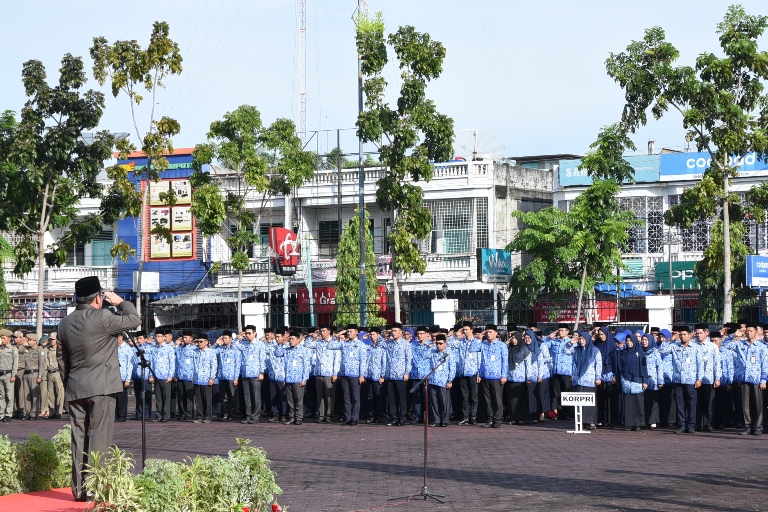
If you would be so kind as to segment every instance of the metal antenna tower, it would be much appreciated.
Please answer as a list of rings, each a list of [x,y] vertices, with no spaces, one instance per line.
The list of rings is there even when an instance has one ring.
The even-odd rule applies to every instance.
[[[306,0],[299,0],[299,49],[298,47],[299,58],[299,134],[303,144],[306,141],[307,128],[306,123],[306,84],[307,80],[306,69]]]

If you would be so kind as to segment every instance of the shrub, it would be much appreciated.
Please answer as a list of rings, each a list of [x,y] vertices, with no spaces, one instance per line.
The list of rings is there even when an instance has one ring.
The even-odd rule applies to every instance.
[[[142,508],[147,512],[181,512],[181,498],[184,487],[184,479],[182,474],[183,464],[160,459],[148,459],[145,463],[145,467],[142,473],[135,477],[136,485],[142,489]]]
[[[27,491],[41,491],[50,490],[52,486],[52,477],[59,464],[59,460],[53,443],[45,440],[36,434],[31,434],[26,442],[16,445],[19,473],[19,479],[23,488]]]
[[[69,487],[71,485],[72,473],[71,433],[71,426],[68,424],[62,428],[50,439],[55,449],[58,457],[58,465],[52,476],[52,487],[55,488]]]
[[[275,474],[270,468],[270,462],[267,458],[265,450],[261,448],[249,447],[250,440],[237,438],[239,449],[229,452],[229,458],[236,471],[240,476],[240,484],[237,499],[254,511],[270,510],[269,506],[276,496],[282,493],[281,488],[275,484]]]
[[[131,455],[115,446],[103,453],[95,452],[90,453],[91,464],[86,464],[85,490],[94,494],[94,511],[101,512],[128,512],[141,511],[142,491],[137,485],[132,474],[134,464]]]
[[[12,494],[22,492],[22,488],[18,478],[18,464],[15,447],[11,442],[8,435],[0,436],[0,475],[4,475],[0,480],[0,495]]]

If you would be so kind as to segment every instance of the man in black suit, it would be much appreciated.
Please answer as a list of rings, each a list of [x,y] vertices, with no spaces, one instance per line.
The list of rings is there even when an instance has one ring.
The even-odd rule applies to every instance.
[[[76,310],[62,320],[58,332],[59,342],[57,352],[57,359],[65,390],[65,398],[72,430],[72,491],[76,500],[85,502],[88,498],[83,488],[83,470],[90,461],[88,455],[92,451],[104,451],[111,445],[114,426],[115,397],[123,388],[117,353],[118,346],[116,334],[139,327],[141,319],[133,304],[123,300],[113,292],[102,292],[98,277],[92,276],[78,280],[75,285],[75,291],[77,303]],[[123,312],[121,316],[102,307],[105,300]]]

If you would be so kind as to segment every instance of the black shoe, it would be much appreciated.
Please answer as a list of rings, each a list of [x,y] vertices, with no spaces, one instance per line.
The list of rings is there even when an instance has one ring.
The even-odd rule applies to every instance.
[[[762,435],[762,430],[753,430],[751,434],[757,436]]]
[[[492,428],[501,428],[501,424],[496,422],[492,424]]]
[[[439,425],[436,423],[431,423],[430,422],[429,427],[436,427]]]
[[[482,427],[483,428],[491,428],[493,425],[493,423],[489,421],[490,422],[485,423]]]
[[[467,425],[469,421],[468,419],[464,419],[459,422],[458,421],[458,425]]]
[[[475,418],[470,418],[469,423],[471,425],[475,425],[477,422]]]
[[[300,420],[296,421],[294,421],[293,424],[298,426],[302,424],[302,421]]]
[[[446,423],[440,423],[439,426],[442,427],[446,427],[449,425]]]
[[[358,425],[358,421],[351,421],[350,424],[352,426],[356,426]]]
[[[695,434],[696,432],[695,428],[693,427],[688,427],[686,431],[690,434]]]
[[[289,420],[282,423],[285,425],[290,425],[294,423],[294,421],[293,420]]]
[[[168,419],[164,419],[160,420],[160,423],[169,423],[170,420]]]
[[[751,429],[747,428],[749,429],[747,429],[738,433],[741,435],[749,435],[751,433]]]
[[[624,427],[624,431],[630,431],[630,427]]]
[[[686,433],[687,429],[683,427],[680,428],[674,431],[675,434],[679,434]]]
[[[115,420],[117,422],[126,422],[126,419],[124,418],[120,418]],[[50,417],[49,419],[55,419],[54,417]]]
[[[403,420],[401,420],[397,422],[397,426],[405,426],[405,421]]]
[[[703,429],[707,432],[714,432],[714,428],[710,425],[707,426]]]
[[[637,432],[640,431],[640,427],[638,426],[636,426],[632,428],[632,430]]]

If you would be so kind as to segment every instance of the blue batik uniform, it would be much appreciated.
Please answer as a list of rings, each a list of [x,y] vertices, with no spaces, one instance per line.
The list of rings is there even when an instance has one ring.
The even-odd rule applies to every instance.
[[[196,348],[194,360],[195,360],[195,372],[193,378],[193,383],[197,385],[208,386],[209,379],[216,379],[218,371],[217,356],[216,351],[210,348],[202,349]]]
[[[430,368],[428,372],[435,368],[437,368],[428,380],[429,384],[445,388],[447,384],[455,378],[456,372],[456,365],[455,356],[446,349],[442,354],[435,348],[429,348],[425,354]],[[447,357],[443,363],[441,360],[443,354],[447,354]]]
[[[194,377],[195,363],[195,351],[199,349],[193,345],[190,344],[186,345],[180,345],[175,349],[176,357],[176,376],[179,380],[192,382]]]
[[[646,353],[646,359],[648,376],[647,381],[648,386],[647,389],[653,391],[658,390],[658,386],[664,384],[664,376],[662,360],[660,355],[657,349],[649,349]]]
[[[538,378],[543,380],[551,378],[551,373],[552,363],[553,359],[547,346],[542,343],[540,347],[540,352],[537,360],[538,366],[537,370],[538,374]]]
[[[411,369],[409,373],[409,378],[421,380],[431,371],[431,358],[430,347],[427,343],[421,344],[416,342],[412,344],[411,350],[412,352],[412,362]]]
[[[384,378],[386,367],[386,351],[380,339],[375,346],[372,344],[368,346],[367,353],[366,378],[376,381]]]
[[[713,384],[721,379],[721,365],[719,348],[708,339],[701,343],[696,340],[697,348],[699,349],[702,362],[702,372],[699,377],[703,384]]]
[[[479,371],[479,378],[486,380],[498,380],[507,376],[509,370],[508,365],[508,348],[504,343],[497,339],[492,342],[483,342],[482,347],[482,358]]]
[[[734,362],[734,373],[733,382],[738,382],[758,385],[766,383],[766,379],[768,375],[768,350],[765,345],[757,341],[751,344],[745,339],[731,342],[726,348],[734,353],[733,364]]]
[[[334,341],[328,343],[328,350],[341,351],[341,361],[340,365],[339,376],[344,377],[356,377],[365,376],[367,363],[367,347],[358,338],[353,341],[344,341],[346,342]]]
[[[266,354],[265,345],[261,342],[257,340],[250,342],[246,341],[238,344],[239,358],[239,373],[242,378],[257,378],[265,373],[266,359]]]
[[[118,346],[118,357],[121,379],[123,382],[131,380],[133,369],[133,360],[134,349],[126,343]]]
[[[284,378],[283,382],[287,384],[295,384],[308,381],[310,371],[311,352],[301,344],[294,347],[287,344],[277,346],[274,351],[273,367],[279,366],[282,363]]]
[[[573,357],[576,346],[569,343],[562,348],[563,352],[568,352],[572,359],[572,368],[571,370],[573,386],[578,386],[594,388],[596,386],[595,381],[600,380],[603,365],[601,352],[597,349],[592,351],[593,359],[589,363],[584,373],[580,375],[577,366],[577,362]]]
[[[385,349],[387,353],[386,357],[387,365],[385,375],[385,379],[390,380],[403,380],[404,376],[411,371],[412,363],[412,354],[411,345],[401,337],[399,340],[387,340],[384,345]]]
[[[137,379],[142,379],[142,369],[140,365],[141,360],[139,355],[134,352],[132,356],[132,365],[133,367],[132,378]],[[140,348],[144,351],[144,356],[148,362],[152,362],[151,361],[153,350],[152,346],[148,343],[144,343]],[[144,369],[144,380],[147,381],[151,375],[149,369]]]
[[[721,345],[720,350],[719,348],[721,359],[721,386],[734,384],[734,361],[735,353],[724,346]]]
[[[510,366],[508,369],[507,380],[512,382],[521,383],[534,380],[534,375],[535,373],[533,369],[532,356],[530,350],[525,350],[524,352],[520,352],[514,356],[516,358],[514,371]]]
[[[680,341],[675,342],[664,342],[658,350],[662,354],[670,354],[672,366],[672,383],[692,385],[701,378],[703,371],[703,363],[700,351],[694,342],[689,342],[685,348]]]
[[[482,358],[482,341],[476,338],[469,340],[462,339],[458,346],[458,350],[452,350],[452,353],[458,353],[457,375],[464,377],[470,377],[478,374]]]
[[[547,347],[550,353],[552,360],[552,374],[559,375],[571,376],[573,364],[572,357],[572,353],[567,353],[563,351],[563,347],[567,346],[570,341],[570,337],[562,338],[564,339],[546,337],[542,342],[542,345]]]
[[[241,348],[233,343],[228,347],[225,345],[217,346],[216,350],[218,358],[218,365],[219,369],[218,376],[219,380],[234,381],[239,379],[241,372]]]
[[[157,347],[152,353],[150,360],[157,379],[164,381],[175,376],[175,352],[172,345],[164,344]]]
[[[268,342],[265,347],[268,374],[271,381],[280,383],[285,382],[285,368],[284,361],[274,353],[280,348],[284,348],[287,344],[279,344],[276,342]]]
[[[330,343],[337,341],[336,338],[331,338],[326,342],[321,339],[313,340],[309,342],[304,342],[308,349],[312,350],[314,357],[313,375],[323,377],[333,377],[338,376],[341,366],[341,352],[337,350],[331,350],[329,347]]]

